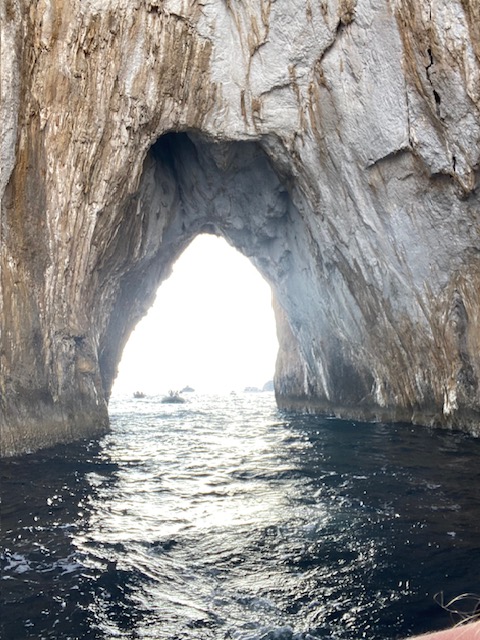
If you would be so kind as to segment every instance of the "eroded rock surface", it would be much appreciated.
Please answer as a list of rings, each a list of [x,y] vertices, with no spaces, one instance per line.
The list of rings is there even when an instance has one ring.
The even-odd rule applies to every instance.
[[[123,345],[177,256],[199,231],[218,233],[252,259],[274,290],[281,347],[275,382],[279,405],[364,418],[398,419],[480,431],[479,161],[480,149],[480,6],[476,0],[327,0],[316,1],[156,0],[4,0],[1,4],[1,298],[0,403],[3,453],[9,455],[102,432],[108,428],[107,401]]]

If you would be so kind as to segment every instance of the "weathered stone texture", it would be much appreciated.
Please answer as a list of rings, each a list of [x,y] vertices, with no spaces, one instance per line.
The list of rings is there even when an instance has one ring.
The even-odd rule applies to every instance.
[[[278,307],[278,327],[281,349],[275,379],[279,405],[355,417],[399,419],[480,431],[479,161],[480,151],[480,15],[477,0],[337,0],[307,1],[83,0],[2,0],[1,7],[1,285],[0,414],[3,453],[9,454],[103,432],[108,427],[107,400],[124,343],[177,256],[199,231],[218,233],[251,258],[272,286]]]

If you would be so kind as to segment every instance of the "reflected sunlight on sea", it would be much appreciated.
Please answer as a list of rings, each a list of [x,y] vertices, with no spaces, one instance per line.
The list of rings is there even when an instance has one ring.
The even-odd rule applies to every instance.
[[[5,640],[27,638],[115,638],[281,640],[321,638],[387,640],[451,624],[448,614],[434,601],[440,591],[445,599],[479,589],[480,550],[479,441],[462,434],[401,425],[366,424],[278,412],[271,393],[200,395],[191,393],[184,404],[162,404],[159,397],[116,397],[111,402],[112,432],[100,441],[61,447],[2,463],[2,608],[1,637]]]

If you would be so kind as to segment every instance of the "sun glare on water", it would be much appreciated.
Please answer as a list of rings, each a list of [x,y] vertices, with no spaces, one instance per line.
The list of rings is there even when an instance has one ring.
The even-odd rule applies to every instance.
[[[138,390],[148,393],[163,393],[170,389],[181,389],[188,385],[200,392],[226,392],[252,386],[262,387],[273,375],[278,347],[270,288],[250,262],[220,238],[203,234],[195,239],[175,264],[171,277],[160,286],[154,305],[134,330],[125,348],[114,388],[114,393],[128,393]]]

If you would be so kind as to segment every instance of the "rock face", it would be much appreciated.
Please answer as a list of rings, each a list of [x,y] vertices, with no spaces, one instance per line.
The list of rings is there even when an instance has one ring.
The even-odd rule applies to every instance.
[[[37,0],[2,0],[1,10],[1,318],[0,373],[2,453],[8,455],[104,432],[108,427],[107,401],[124,343],[180,252],[200,231],[220,234],[251,259],[273,288],[281,347],[274,386],[280,406],[365,418],[396,419],[461,428],[480,434],[480,198],[478,192],[480,144],[480,6],[477,0],[244,0]]]

